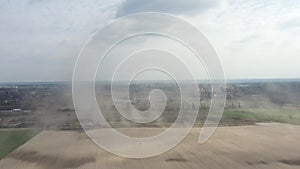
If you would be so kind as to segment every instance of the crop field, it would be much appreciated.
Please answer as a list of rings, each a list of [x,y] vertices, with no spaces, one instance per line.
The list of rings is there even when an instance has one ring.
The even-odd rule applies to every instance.
[[[210,140],[203,144],[198,144],[198,138],[201,128],[194,128],[186,138],[175,148],[165,153],[155,157],[143,159],[136,159],[122,158],[107,152],[97,146],[81,131],[43,131],[28,142],[4,158],[0,162],[0,168],[46,169],[63,169],[67,168],[96,169],[102,168],[109,169],[151,169],[155,168],[174,169],[205,169],[210,168],[217,169],[222,168],[269,169],[279,168],[286,169],[297,169],[300,165],[300,126],[280,123],[260,123],[256,125],[227,127],[219,127],[216,132]],[[160,131],[162,129],[154,128],[122,128],[122,132],[126,133],[133,136],[136,134],[141,135],[151,135]]]
[[[247,120],[257,122],[274,122],[287,123],[291,124],[300,125],[300,110],[296,109],[286,108],[278,108],[276,109],[243,109],[239,110],[233,109],[225,110],[223,115],[223,119],[224,119]]]
[[[37,134],[39,133],[39,130],[31,129],[3,129],[1,130],[0,131],[0,159],[1,159],[8,154],[21,145],[25,143]]]

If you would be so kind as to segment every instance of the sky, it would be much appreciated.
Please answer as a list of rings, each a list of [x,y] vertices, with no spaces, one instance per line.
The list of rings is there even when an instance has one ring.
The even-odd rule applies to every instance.
[[[159,12],[170,13],[183,19],[192,24],[207,37],[217,53],[224,69],[225,77],[229,79],[290,78],[300,78],[300,37],[300,1],[296,0],[186,0],[88,0],[67,0],[63,1],[55,0],[50,1],[42,0],[0,0],[0,82],[33,81],[71,81],[75,62],[80,49],[93,32],[120,17],[139,12]]]

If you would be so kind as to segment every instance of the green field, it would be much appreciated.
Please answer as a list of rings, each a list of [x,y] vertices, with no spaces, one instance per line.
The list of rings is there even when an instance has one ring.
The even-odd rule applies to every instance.
[[[239,110],[235,109],[229,109],[225,110],[223,115],[223,119],[233,119],[248,120],[256,122],[274,122],[287,123],[291,124],[300,125],[300,110],[292,109],[288,109],[283,108],[279,109],[243,109]]]
[[[25,129],[23,130],[0,130],[0,159],[1,159],[7,155],[21,145],[25,143],[41,131],[34,129]]]

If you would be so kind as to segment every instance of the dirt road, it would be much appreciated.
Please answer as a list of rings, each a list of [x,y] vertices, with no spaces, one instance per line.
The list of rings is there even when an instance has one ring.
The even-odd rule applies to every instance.
[[[281,168],[300,168],[300,126],[274,123],[268,124],[259,124],[255,126],[223,127],[219,128],[212,138],[204,144],[197,144],[200,129],[194,128],[187,138],[175,148],[164,154],[152,158],[142,159],[128,159],[115,156],[99,148],[89,140],[83,132],[73,131],[44,131],[0,161],[0,168],[3,169],[58,169],[71,168],[94,169],[166,169],[186,169],[193,168],[197,169],[240,168],[254,168],[263,169],[268,168],[272,169]],[[139,132],[151,134],[158,132],[158,129],[122,129],[126,132],[132,133]]]

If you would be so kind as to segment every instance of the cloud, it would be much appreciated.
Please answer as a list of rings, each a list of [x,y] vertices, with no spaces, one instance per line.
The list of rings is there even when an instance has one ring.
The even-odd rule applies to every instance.
[[[237,44],[241,45],[242,43],[242,45],[248,42],[259,39],[260,38],[259,35],[255,34],[250,35],[246,36],[245,37],[238,40],[237,41],[233,41],[233,44]]]
[[[70,80],[72,76],[73,67],[80,48],[87,38],[102,24],[109,22],[114,18],[116,9],[119,3],[119,0],[104,0],[100,1],[94,0],[85,0],[63,1],[55,0],[51,1],[41,0],[26,0],[22,1],[14,0],[4,0],[0,2],[0,28],[0,57],[1,61],[0,68],[0,72],[10,72],[0,74],[0,81],[47,81]]]
[[[300,47],[299,49],[300,39],[296,35],[300,34],[300,0],[271,0],[267,1],[255,0],[251,1],[247,0],[164,0],[86,0],[63,1],[27,0],[22,1],[14,0],[1,0],[0,5],[0,56],[1,61],[0,72],[9,72],[0,74],[0,81],[32,81],[37,80],[44,81],[71,80],[72,72],[76,57],[82,45],[96,29],[110,22],[117,17],[138,12],[152,11],[157,12],[165,12],[177,15],[196,26],[210,41],[219,55],[228,78],[293,77],[299,77],[300,73],[299,60]],[[97,35],[95,43],[111,43],[118,31],[126,32],[133,29],[134,25],[144,22],[133,31],[148,30],[160,26],[144,18],[140,20],[130,20],[120,27],[116,27],[114,33],[108,32],[110,36],[106,38]],[[131,41],[131,46],[147,41],[147,39],[136,39],[137,41]],[[172,24],[158,29],[167,30],[172,28]]]
[[[296,15],[298,16],[294,16],[288,17],[282,21],[279,25],[279,28],[282,30],[287,30],[296,28],[300,28],[300,15]]]
[[[217,6],[221,1],[217,0],[125,0],[120,6],[118,10],[117,9],[116,17],[119,17],[135,13],[142,12],[161,12],[174,14],[183,15],[196,15],[204,11]]]

